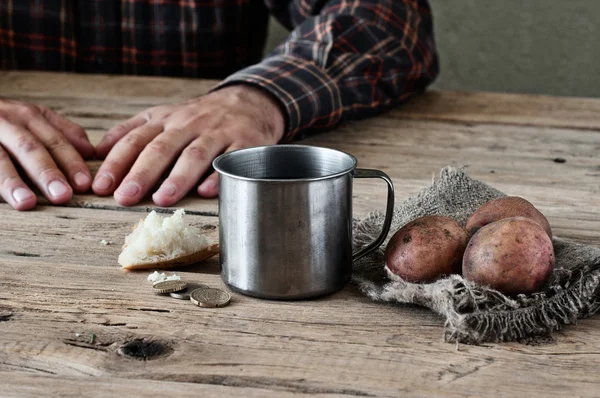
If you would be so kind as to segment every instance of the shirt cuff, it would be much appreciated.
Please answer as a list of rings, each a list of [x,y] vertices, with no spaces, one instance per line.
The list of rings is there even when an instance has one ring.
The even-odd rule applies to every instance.
[[[330,129],[340,123],[342,115],[342,102],[339,88],[336,82],[322,69],[309,60],[287,56],[274,56],[265,59],[260,63],[241,70],[231,75],[214,89],[236,84],[251,84],[266,90],[280,102],[286,113],[286,130],[282,141],[287,141],[304,136],[309,130]]]

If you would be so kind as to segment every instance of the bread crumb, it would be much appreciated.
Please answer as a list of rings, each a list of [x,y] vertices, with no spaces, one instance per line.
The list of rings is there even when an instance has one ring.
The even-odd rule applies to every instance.
[[[103,238],[100,242],[100,244],[105,245],[103,246],[112,245],[113,243],[112,241],[108,241],[104,239]]]
[[[181,277],[175,274],[176,273],[172,273],[168,276],[165,272],[161,273],[155,271],[147,277],[148,282],[149,282],[153,284],[159,282],[170,280],[181,280]]]

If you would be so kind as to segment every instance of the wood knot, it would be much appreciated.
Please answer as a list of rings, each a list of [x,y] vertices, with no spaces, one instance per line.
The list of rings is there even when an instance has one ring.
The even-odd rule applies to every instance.
[[[137,360],[151,360],[171,354],[174,350],[165,343],[153,340],[141,339],[136,339],[125,343],[118,349],[117,353],[122,356]]]

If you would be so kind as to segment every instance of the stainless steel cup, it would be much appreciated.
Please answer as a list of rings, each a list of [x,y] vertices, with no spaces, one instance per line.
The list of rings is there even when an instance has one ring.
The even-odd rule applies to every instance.
[[[236,291],[252,296],[271,299],[305,299],[332,293],[344,287],[350,279],[353,261],[376,249],[383,242],[389,231],[394,201],[393,181],[379,170],[357,169],[357,159],[346,153],[330,149],[299,145],[278,145],[245,149],[223,154],[213,161],[213,166],[219,174],[219,223],[221,274],[223,281]],[[388,184],[387,211],[382,232],[376,240],[356,253],[352,254],[352,194],[353,178],[381,178]]]

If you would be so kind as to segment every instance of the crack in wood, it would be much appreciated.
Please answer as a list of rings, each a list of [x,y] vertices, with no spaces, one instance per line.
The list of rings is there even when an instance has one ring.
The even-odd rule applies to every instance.
[[[0,322],[2,322],[7,321],[11,319],[13,315],[13,313],[11,310],[0,308]]]
[[[324,339],[311,338],[298,336],[281,335],[258,333],[240,330],[236,333],[242,334],[264,338],[273,339],[280,339],[288,341],[300,341],[314,343],[325,343],[336,344],[351,345],[373,347],[389,347],[389,344],[381,345],[372,344],[367,342],[354,342],[334,340]],[[439,325],[435,326],[439,329]]]
[[[60,219],[71,220],[77,220],[78,218],[79,217],[75,217],[63,215],[56,215],[55,217]]]
[[[173,213],[173,209],[147,206],[141,206],[123,207],[114,205],[98,204],[87,202],[72,202],[65,205],[65,207],[80,208],[103,210],[150,213],[152,210],[158,213],[169,214]],[[213,211],[198,211],[185,209],[185,214],[193,215],[211,217],[218,217],[218,213]]]
[[[358,390],[342,388],[336,388],[313,386],[309,385],[306,379],[282,379],[263,377],[240,376],[224,375],[202,375],[192,374],[180,375],[153,375],[153,379],[169,381],[216,385],[229,387],[252,388],[258,388],[312,395],[324,394],[333,394],[360,397],[376,397],[377,395]]]
[[[20,257],[42,257],[38,254],[24,252],[12,251],[8,250],[10,251],[4,251],[3,253]]]
[[[65,339],[63,343],[70,346],[98,351],[102,352],[106,352],[110,351],[106,348],[109,344],[110,345],[114,343],[108,343],[98,344],[83,342],[75,340],[69,339]]]
[[[462,364],[459,366],[449,365],[449,367],[439,372],[438,377],[438,381],[445,381],[449,383],[452,383],[458,380],[474,374],[481,370],[490,366],[495,362],[494,358],[489,357],[479,360],[469,360],[466,364]]]
[[[170,310],[161,309],[149,308],[138,308],[128,307],[127,310],[141,311],[146,312],[154,312],[165,313],[169,313],[172,311]]]
[[[102,113],[81,112],[68,111],[62,113],[63,117],[70,118],[82,118],[101,119],[121,121],[127,119],[131,116],[128,114]]]
[[[17,365],[4,362],[0,362],[0,367],[4,366],[9,369],[13,369],[17,371],[27,372],[32,373],[43,373],[53,375],[57,375],[57,373],[45,369],[33,367],[31,366],[21,365]]]
[[[457,125],[462,125],[468,127],[491,125],[528,127],[537,128],[541,127],[551,129],[567,129],[584,131],[597,132],[598,128],[594,126],[574,126],[568,123],[563,123],[557,122],[540,126],[539,124],[528,122],[512,120],[491,120],[487,119],[483,120],[463,120],[455,118],[431,114],[388,113],[388,118],[395,120],[413,120],[427,122],[440,122]]]

